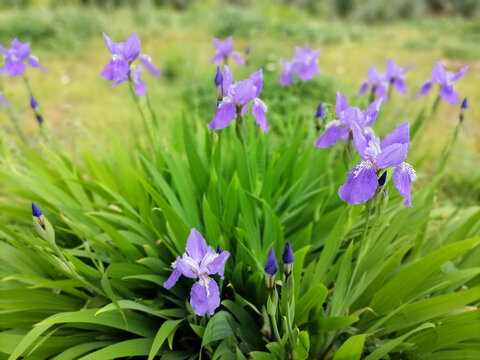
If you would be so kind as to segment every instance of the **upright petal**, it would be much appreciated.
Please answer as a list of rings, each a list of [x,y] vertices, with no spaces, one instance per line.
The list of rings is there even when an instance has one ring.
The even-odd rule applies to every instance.
[[[380,168],[384,169],[385,168],[398,166],[400,164],[406,159],[408,150],[408,144],[392,144],[382,149],[380,153],[376,156],[375,165]]]
[[[375,121],[378,116],[379,112],[382,102],[382,100],[376,100],[367,107],[367,109],[363,112],[364,118],[364,120],[362,126],[371,126]]]
[[[259,70],[251,74],[249,78],[253,83],[253,84],[256,88],[255,98],[256,96],[257,98],[260,94],[263,88],[263,76],[262,69]]]
[[[140,41],[136,33],[135,32],[126,40],[121,49],[122,55],[124,56],[125,60],[129,62],[133,61],[138,58],[138,57],[140,53]]]
[[[140,54],[140,59],[142,63],[148,71],[150,71],[153,75],[157,76],[157,77],[161,75],[160,71],[153,66],[152,64],[152,60],[150,56],[144,54]]]
[[[196,278],[198,277],[199,269],[199,262],[198,262],[184,253],[182,257],[183,258],[177,258],[177,259],[174,264],[175,264],[175,269],[179,271],[183,276],[190,278]]]
[[[199,316],[203,316],[207,314],[213,315],[215,310],[217,309],[220,304],[220,295],[218,286],[216,282],[212,279],[206,276],[209,280],[201,281],[195,283],[192,287],[190,295],[190,303],[195,312]]]
[[[177,269],[175,268],[169,277],[164,283],[164,287],[167,289],[169,289],[173,287],[175,285],[179,278],[181,274],[181,272]]]
[[[451,104],[456,104],[458,101],[458,94],[452,84],[446,84],[441,86],[440,95],[441,98],[447,102]]]
[[[234,99],[237,104],[247,104],[255,99],[257,90],[252,80],[246,79],[236,83],[232,86],[232,90],[233,94],[232,95]]]
[[[429,92],[432,86],[432,82],[430,81],[426,81],[422,86],[418,93],[417,93],[416,97],[422,96]]]
[[[222,280],[224,276],[223,272],[225,264],[230,255],[231,254],[227,251],[222,251],[218,256],[214,258],[208,266],[209,272],[208,270],[208,275],[210,275],[219,274]]]
[[[117,54],[117,45],[111,41],[111,40],[107,34],[103,33],[103,36],[109,50],[112,55]]]
[[[337,119],[327,124],[327,128],[324,134],[320,138],[315,141],[315,146],[318,148],[327,148],[331,146],[337,142],[341,138],[345,138],[345,135],[348,139],[348,131],[344,127],[340,126],[339,127],[340,123]]]
[[[216,113],[212,121],[208,124],[208,128],[215,130],[221,129],[227,126],[234,120],[237,115],[237,111],[235,103],[230,102],[226,102],[224,101],[220,103]]]
[[[375,86],[375,94],[377,98],[382,100],[383,101],[388,101],[387,89],[385,85],[383,84],[379,84]]]
[[[452,81],[456,81],[462,77],[467,70],[468,70],[469,66],[464,66],[455,74],[450,77],[451,82]]]
[[[393,179],[395,187],[397,188],[401,196],[405,198],[404,205],[411,207],[411,182],[415,181],[416,175],[415,171],[412,166],[406,163],[403,163],[395,168],[393,175]]]
[[[386,135],[384,139],[382,140],[381,144],[381,148],[383,149],[393,144],[405,144],[409,147],[410,143],[409,128],[409,122],[405,122],[399,125],[398,125],[396,129],[391,133]]]
[[[224,95],[225,94],[229,94],[229,89],[233,82],[233,77],[231,72],[228,66],[226,65],[224,65],[223,82],[222,87]]]
[[[370,83],[374,84],[378,84],[382,82],[386,81],[386,75],[378,72],[373,65],[371,65],[368,72],[368,79]]]
[[[252,114],[254,117],[257,124],[259,125],[263,132],[267,132],[269,127],[265,116],[266,108],[265,104],[260,100],[256,99],[252,107]]]
[[[341,121],[342,117],[341,113],[349,107],[347,100],[343,93],[337,91],[336,104],[335,108],[337,116]]]
[[[346,183],[339,188],[339,196],[343,201],[347,201],[351,205],[364,203],[374,196],[378,185],[378,179],[374,165],[369,161],[362,161],[350,171]]]
[[[191,231],[186,244],[186,250],[189,256],[198,262],[201,262],[208,249],[208,246],[203,236],[194,228]]]
[[[12,50],[13,48],[18,59],[23,60],[27,58],[30,54],[30,44],[28,43],[22,43],[16,39],[15,38],[12,42]]]
[[[440,84],[446,83],[448,81],[447,76],[447,74],[443,66],[440,62],[437,61],[434,66],[433,70],[432,71],[432,80]]]

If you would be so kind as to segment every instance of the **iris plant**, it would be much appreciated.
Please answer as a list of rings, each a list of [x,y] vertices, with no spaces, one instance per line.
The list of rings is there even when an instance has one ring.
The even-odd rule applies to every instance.
[[[0,69],[0,73],[5,73],[12,76],[18,76],[24,74],[26,70],[26,63],[36,68],[43,69],[40,64],[38,58],[30,53],[30,43],[22,43],[16,39],[14,39],[11,44],[11,48],[5,48],[0,45],[0,50],[4,55],[5,63],[2,69]]]
[[[140,60],[141,65],[155,76],[161,76],[160,72],[152,64],[152,60],[148,55],[140,54],[140,41],[135,32],[124,43],[113,43],[105,33],[103,35],[108,48],[112,56],[111,60],[105,67],[101,74],[103,78],[109,81],[114,81],[114,87],[124,81],[131,81],[135,87],[135,92],[138,96],[142,96],[146,95],[146,84],[142,81],[141,76],[142,68],[136,64],[135,65],[136,60]]]
[[[211,275],[219,274],[222,280],[224,278],[223,269],[226,262],[230,254],[228,251],[220,251],[218,254],[212,247],[208,246],[204,238],[196,229],[192,229],[186,244],[186,251],[181,258],[180,256],[171,264],[174,270],[163,286],[167,289],[173,287],[182,275],[186,277],[199,280],[192,286],[190,297],[190,304],[197,315],[202,316],[207,314],[213,315],[215,310],[220,304],[220,294],[218,285]]]
[[[425,82],[417,95],[420,96],[424,95],[430,91],[434,82],[440,85],[440,98],[451,104],[456,104],[458,101],[458,94],[454,87],[453,83],[461,78],[467,70],[469,66],[464,66],[456,73],[447,72],[441,63],[437,61],[434,66],[431,76],[431,80]]]
[[[291,84],[293,80],[294,73],[298,73],[299,78],[304,82],[310,80],[315,74],[320,74],[320,70],[318,68],[318,57],[320,53],[320,49],[316,50],[312,50],[307,46],[303,48],[296,47],[296,56],[290,61],[286,61],[282,60],[283,71],[280,77],[280,81],[281,85],[286,86]]]
[[[224,65],[224,72],[222,77],[221,92],[222,97],[220,101],[215,115],[213,119],[207,126],[211,129],[217,130],[228,126],[236,117],[241,123],[243,115],[248,111],[248,105],[252,103],[251,110],[256,122],[264,132],[268,132],[268,125],[265,114],[268,108],[259,97],[263,87],[263,83],[262,70],[255,71],[249,78],[238,82],[234,82],[232,74],[227,65]],[[216,85],[218,80],[220,76],[216,76]]]
[[[233,51],[233,42],[230,36],[226,41],[222,42],[215,38],[214,39],[214,44],[217,52],[212,60],[212,63],[216,63],[223,60],[224,64],[227,64],[228,60],[230,56],[234,59],[237,64],[241,65],[245,65],[245,60],[241,57],[239,53]],[[247,50],[245,55],[248,55]],[[249,48],[247,48],[247,49],[249,53]]]

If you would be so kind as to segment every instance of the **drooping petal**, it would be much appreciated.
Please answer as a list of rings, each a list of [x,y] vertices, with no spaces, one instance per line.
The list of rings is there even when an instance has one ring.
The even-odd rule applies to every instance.
[[[260,94],[263,88],[263,76],[262,69],[259,70],[251,74],[249,78],[253,83],[253,84],[256,88],[255,98],[256,96],[257,98]]]
[[[256,88],[252,80],[246,79],[236,83],[232,87],[233,95],[232,93],[234,99],[236,103],[241,104],[246,104],[254,100],[256,96]]]
[[[432,71],[432,80],[440,84],[446,83],[448,81],[447,77],[447,73],[441,63],[437,61],[434,66],[433,70]]]
[[[213,57],[211,61],[212,63],[212,64],[222,61],[224,59],[224,55],[221,53],[216,53],[214,57]]]
[[[121,49],[121,52],[127,62],[129,62],[133,61],[138,58],[138,57],[140,53],[140,41],[136,33],[135,32],[126,40]]]
[[[395,168],[393,175],[393,179],[395,187],[397,188],[401,196],[405,198],[404,206],[411,207],[411,182],[415,181],[416,175],[415,171],[412,166],[406,163],[403,163]]]
[[[115,59],[117,60],[112,60],[106,65],[104,69],[101,73],[101,76],[105,79],[111,81],[119,82],[128,80],[129,66],[127,62],[121,59]]]
[[[217,309],[220,304],[220,295],[218,286],[216,282],[212,279],[206,276],[210,280],[196,282],[192,287],[190,295],[190,303],[195,312],[199,316],[203,316],[207,314],[213,315],[215,310]]]
[[[417,93],[416,97],[422,96],[429,92],[432,87],[432,82],[430,81],[426,81],[422,86],[418,93]]]
[[[376,190],[378,185],[378,180],[374,165],[369,161],[362,161],[357,166],[350,170],[346,183],[339,188],[338,192],[340,197],[343,201],[347,201],[351,205],[364,203],[374,196]]]
[[[30,54],[30,44],[28,43],[22,43],[16,39],[15,38],[12,42],[12,48],[13,50],[14,48],[16,57],[20,60],[23,60],[27,58]]]
[[[152,60],[150,56],[144,54],[140,54],[140,59],[142,63],[148,71],[150,71],[153,75],[157,76],[157,77],[161,75],[160,71],[153,66],[152,64]]]
[[[181,274],[181,272],[177,269],[175,268],[169,277],[164,283],[164,287],[167,289],[169,289],[173,287],[175,285],[179,278]]]
[[[245,60],[236,52],[232,52],[232,56],[235,62],[239,65],[243,65],[245,64]]]
[[[299,69],[298,72],[299,78],[303,81],[309,81],[314,75],[319,74],[320,74],[320,71],[317,64],[312,62],[313,63],[306,64],[302,64]]]
[[[406,84],[404,79],[399,77],[400,78],[395,78],[393,84],[399,93],[406,94],[407,92]]]
[[[447,102],[451,104],[456,104],[458,101],[458,94],[452,84],[446,84],[442,86],[441,85],[440,96],[441,98]]]
[[[293,80],[293,72],[290,70],[285,70],[281,73],[280,80],[280,84],[283,86],[287,86],[291,84]]]
[[[35,55],[30,55],[28,58],[28,63],[32,66],[37,68],[41,68],[38,57],[34,56]]]
[[[369,88],[369,86],[368,82],[363,82],[361,86],[358,93],[358,96],[362,96]]]
[[[252,107],[252,114],[254,117],[257,124],[259,125],[263,132],[267,132],[269,127],[265,116],[266,108],[265,104],[260,100],[256,99]]]
[[[408,149],[410,144],[409,127],[409,122],[405,122],[399,125],[398,125],[396,129],[391,133],[386,135],[384,139],[382,140],[381,144],[381,148],[384,149],[389,146],[396,143],[401,144],[407,144],[407,151]]]
[[[201,262],[203,258],[207,252],[208,248],[206,241],[202,235],[194,228],[191,231],[186,244],[186,250],[189,256],[198,262]]]
[[[408,150],[408,144],[392,144],[382,149],[380,153],[376,157],[375,165],[380,168],[385,168],[398,166],[400,164],[406,159]]]
[[[184,253],[182,257],[183,258],[177,258],[177,259],[174,264],[175,264],[175,269],[176,269],[184,276],[190,278],[196,278],[198,277],[199,269],[199,264],[197,261],[190,257],[185,253]]]
[[[382,102],[382,100],[376,100],[368,106],[366,110],[363,112],[364,118],[363,124],[360,125],[364,126],[371,126],[375,121],[378,116],[379,112]]]
[[[224,101],[220,103],[216,113],[213,119],[207,126],[211,129],[216,130],[221,129],[227,126],[234,120],[237,115],[237,111],[235,103],[229,102]]]
[[[377,98],[382,100],[383,101],[388,101],[387,89],[385,85],[383,84],[377,84],[375,88],[375,94]]]
[[[208,266],[209,272],[206,274],[210,275],[219,274],[222,280],[224,278],[224,274],[223,272],[225,264],[230,255],[231,254],[227,251],[222,251],[218,256],[213,259]]]
[[[335,108],[337,116],[341,121],[343,116],[341,115],[343,111],[349,107],[347,100],[343,93],[337,91],[336,104]]]
[[[146,85],[143,81],[141,77],[141,69],[139,68],[136,70],[132,70],[130,71],[135,88],[135,92],[137,96],[145,96],[146,94]]]
[[[320,138],[315,141],[315,146],[318,148],[327,148],[331,146],[337,142],[341,138],[348,137],[348,131],[343,126],[339,126],[340,124],[339,120],[334,120],[326,125],[326,130],[324,134]]]
[[[467,70],[468,70],[469,66],[465,66],[461,68],[457,73],[452,75],[449,80],[452,81],[456,81],[462,77]]]
[[[341,119],[345,125],[345,127],[350,129],[354,127],[352,126],[355,124],[361,127],[362,127],[365,122],[364,118],[364,114],[361,112],[359,108],[355,107],[347,107],[343,112],[343,118]]]
[[[17,76],[22,74],[25,72],[26,68],[23,62],[21,61],[12,61],[7,59],[3,68],[2,71],[12,76]]]

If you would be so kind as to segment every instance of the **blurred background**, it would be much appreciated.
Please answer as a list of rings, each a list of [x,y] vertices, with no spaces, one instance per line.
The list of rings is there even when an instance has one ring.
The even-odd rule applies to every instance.
[[[461,98],[468,97],[469,107],[460,137],[449,164],[449,172],[442,186],[444,195],[456,202],[474,204],[480,202],[480,111],[477,106],[480,100],[480,0],[338,0],[203,0],[0,0],[0,43],[8,48],[12,38],[31,43],[32,52],[49,71],[44,73],[30,67],[27,73],[52,134],[66,152],[81,159],[80,148],[85,147],[103,149],[113,138],[127,144],[131,136],[125,123],[139,117],[126,83],[114,88],[99,75],[110,56],[101,33],[106,32],[115,42],[123,41],[135,30],[142,42],[142,53],[149,54],[163,75],[160,79],[144,74],[151,101],[166,131],[180,121],[180,115],[194,116],[207,124],[214,114],[215,91],[213,81],[216,67],[210,63],[215,52],[213,37],[224,39],[232,35],[234,50],[243,53],[249,48],[248,66],[231,65],[235,78],[241,79],[259,68],[264,70],[265,85],[262,97],[269,108],[269,120],[275,122],[293,114],[314,125],[315,109],[319,102],[334,103],[336,91],[344,92],[352,104],[365,107],[367,99],[355,96],[370,66],[374,65],[380,71],[385,71],[385,59],[392,59],[403,67],[412,64],[412,69],[406,74],[408,95],[394,93],[390,101],[382,106],[381,115],[374,128],[382,136],[404,121],[412,122],[422,109],[430,109],[437,94],[436,90],[421,98],[414,97],[424,81],[429,80],[435,60],[441,61],[449,71],[456,71],[465,64],[471,66],[465,76],[455,84]],[[430,120],[422,136],[413,145],[409,155],[426,173],[436,171],[438,155],[449,140],[458,122],[460,103],[452,105],[441,102],[435,118]],[[306,83],[297,82],[285,89],[277,81],[281,71],[280,59],[292,59],[296,45],[322,49],[319,59],[321,75]],[[26,133],[35,136],[38,132],[38,126],[30,109],[28,95],[21,78],[13,78],[2,75],[0,79],[3,95],[7,98]],[[5,138],[13,135],[3,108],[0,118]]]

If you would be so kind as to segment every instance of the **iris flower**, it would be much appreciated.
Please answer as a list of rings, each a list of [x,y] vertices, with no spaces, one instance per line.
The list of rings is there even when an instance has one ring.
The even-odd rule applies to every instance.
[[[212,60],[212,63],[216,63],[223,60],[226,65],[230,56],[234,59],[236,63],[240,65],[244,65],[245,61],[238,53],[233,51],[233,44],[232,39],[230,36],[224,43],[215,38],[214,39],[214,44],[217,52]]]
[[[219,288],[215,280],[209,276],[219,274],[222,280],[224,278],[223,269],[226,262],[230,254],[226,251],[216,252],[212,247],[208,246],[204,238],[196,229],[192,229],[186,244],[186,251],[182,257],[177,257],[176,261],[172,263],[173,271],[169,278],[164,284],[165,289],[169,289],[175,285],[181,275],[190,278],[199,280],[192,287],[190,295],[190,303],[196,314],[200,316],[207,314],[213,315],[215,310],[220,304],[220,297]]]
[[[280,77],[280,81],[281,85],[285,86],[290,85],[293,80],[293,74],[297,72],[299,77],[303,82],[310,80],[315,74],[320,74],[320,70],[318,68],[318,57],[320,53],[320,49],[316,50],[312,50],[307,46],[303,48],[296,47],[296,56],[290,61],[286,61],[282,60],[283,71]]]
[[[377,100],[370,104],[363,113],[358,107],[349,106],[345,97],[341,92],[337,92],[337,99],[335,108],[337,116],[337,119],[333,120],[326,124],[326,132],[315,142],[315,146],[319,148],[326,148],[331,146],[337,142],[340,139],[347,141],[351,135],[355,143],[355,134],[359,134],[364,137],[370,137],[372,132],[370,128],[378,116],[381,104],[381,100]]]
[[[416,176],[415,171],[411,165],[405,162],[410,145],[409,128],[408,121],[398,126],[393,132],[389,134],[380,142],[379,138],[375,136],[368,139],[357,134],[356,147],[361,156],[361,160],[354,168],[350,170],[346,183],[339,188],[339,195],[342,200],[346,201],[350,204],[359,204],[367,201],[374,196],[379,185],[379,174],[388,168],[394,168],[393,178],[394,184],[401,196],[405,198],[405,206],[411,206],[410,184],[414,181]]]
[[[26,67],[25,62],[32,66],[43,70],[44,68],[40,66],[39,59],[35,56],[30,54],[30,43],[22,43],[16,39],[14,39],[11,44],[11,48],[7,49],[0,45],[0,50],[4,55],[5,63],[2,69],[0,69],[0,73],[5,73],[12,76],[16,76],[21,75],[26,71]]]
[[[386,62],[386,80],[389,82],[390,86],[394,86],[397,90],[399,92],[403,94],[407,94],[407,90],[405,82],[405,73],[412,67],[410,65],[404,68],[402,68],[393,61],[389,59]]]
[[[132,34],[129,39],[122,43],[113,43],[105,33],[103,35],[108,48],[112,56],[111,60],[105,67],[101,74],[103,78],[109,81],[114,81],[114,87],[124,81],[132,81],[135,87],[135,93],[139,96],[144,96],[146,93],[146,85],[141,78],[141,67],[134,64],[137,59],[139,59],[144,68],[156,76],[161,76],[160,72],[152,65],[152,60],[148,55],[140,54],[140,41],[136,33]]]
[[[367,76],[367,81],[362,84],[358,94],[360,96],[369,90],[375,94],[376,98],[380,99],[386,102],[388,98],[387,95],[387,74],[378,72],[372,64],[369,70]]]
[[[218,130],[227,126],[238,116],[244,115],[248,110],[248,105],[252,103],[251,110],[256,122],[264,132],[268,132],[268,125],[265,114],[268,108],[259,97],[263,87],[263,83],[262,70],[255,71],[249,78],[238,82],[234,82],[232,74],[227,65],[224,65],[224,71],[222,80],[222,93],[223,97],[219,103],[216,113],[213,119],[207,126],[211,129]]]
[[[417,96],[421,96],[424,95],[430,91],[434,82],[440,85],[440,97],[448,103],[452,104],[456,104],[458,101],[458,94],[455,89],[453,83],[461,78],[467,70],[469,66],[464,66],[456,73],[447,72],[441,63],[437,61],[434,66],[433,71],[432,69],[431,79],[424,83]]]

